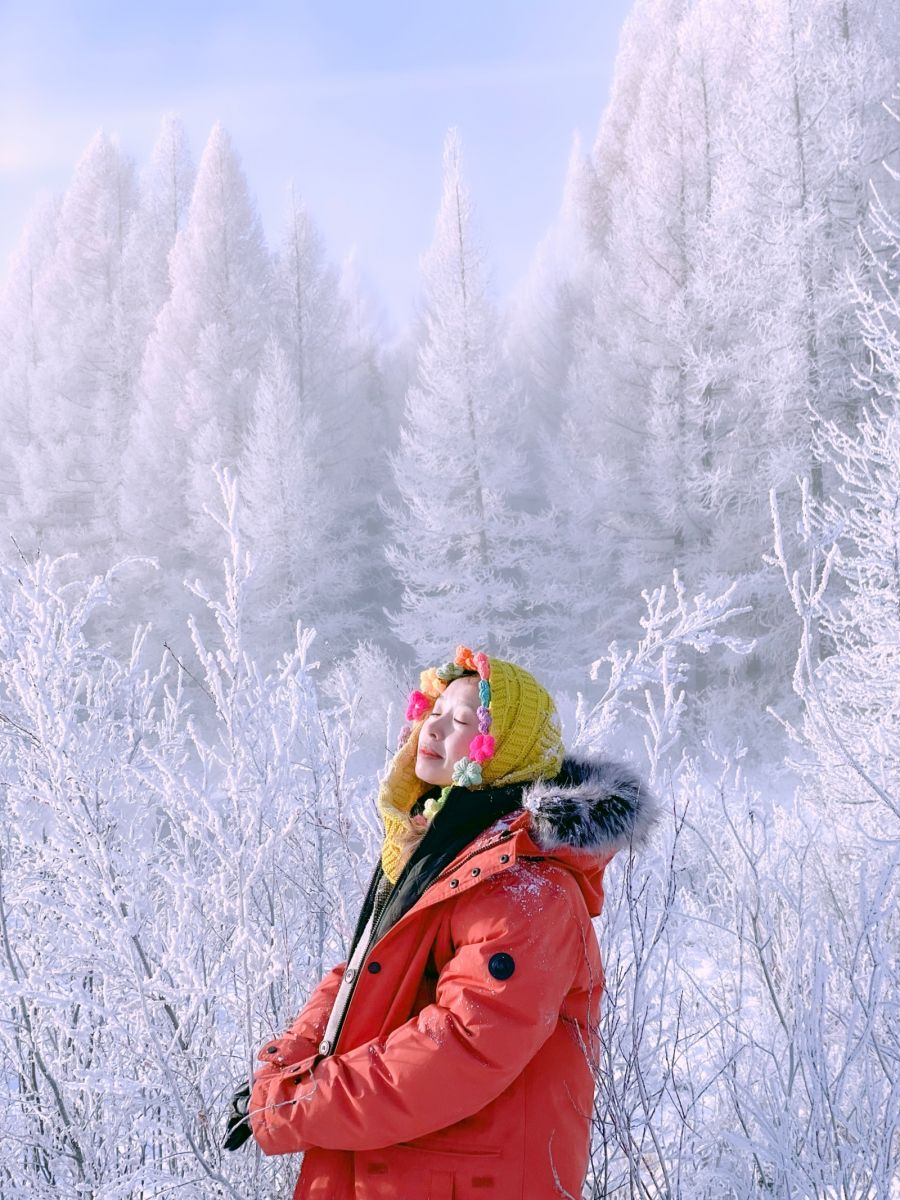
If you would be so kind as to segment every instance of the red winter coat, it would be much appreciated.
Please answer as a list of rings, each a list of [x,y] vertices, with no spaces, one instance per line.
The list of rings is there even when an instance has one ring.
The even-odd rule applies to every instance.
[[[520,810],[498,821],[461,852],[402,917],[369,948],[331,1057],[317,1051],[346,963],[336,966],[319,984],[294,1024],[276,1043],[285,1068],[268,1064],[255,1074],[249,1108],[252,1132],[265,1155],[305,1152],[293,1200],[542,1200],[566,1196],[579,1200],[588,1163],[603,972],[592,920],[602,909],[604,868],[619,847],[642,841],[653,817],[651,796],[627,767],[609,761],[567,758],[557,779],[527,785]],[[264,1061],[273,1044],[270,1039],[259,1053]]]

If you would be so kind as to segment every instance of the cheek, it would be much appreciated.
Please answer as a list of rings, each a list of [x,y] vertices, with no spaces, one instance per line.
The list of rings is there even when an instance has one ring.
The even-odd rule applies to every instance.
[[[455,757],[461,757],[467,754],[468,749],[470,745],[477,733],[477,726],[467,726],[465,727],[457,727],[455,731],[454,742],[454,747],[456,752]]]

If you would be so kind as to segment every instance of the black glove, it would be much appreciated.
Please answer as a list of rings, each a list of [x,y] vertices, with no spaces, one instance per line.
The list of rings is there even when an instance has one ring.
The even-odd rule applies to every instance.
[[[234,1093],[231,1103],[231,1108],[228,1119],[226,1133],[222,1143],[223,1148],[234,1151],[244,1144],[246,1140],[252,1136],[252,1132],[247,1113],[248,1109],[251,1089],[250,1084],[246,1083]]]

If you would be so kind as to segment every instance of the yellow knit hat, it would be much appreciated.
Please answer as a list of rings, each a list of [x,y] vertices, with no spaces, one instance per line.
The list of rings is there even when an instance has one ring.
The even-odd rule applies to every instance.
[[[453,783],[444,788],[439,799],[426,802],[425,815],[431,820],[453,786],[464,786],[472,790],[556,776],[561,768],[563,749],[559,718],[552,698],[530,673],[513,663],[459,646],[454,661],[421,672],[420,690],[412,691],[407,711],[408,735],[396,753],[379,788],[378,805],[386,829],[382,850],[382,868],[392,883],[396,881],[403,863],[399,839],[407,827],[406,816],[419,798],[434,785],[419,779],[415,772],[419,734],[434,702],[453,679],[472,672],[479,674],[479,733],[470,746],[469,755],[454,764]]]

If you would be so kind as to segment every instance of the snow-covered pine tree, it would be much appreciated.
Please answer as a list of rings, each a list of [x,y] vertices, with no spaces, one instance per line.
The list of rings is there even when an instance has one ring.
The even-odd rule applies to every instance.
[[[507,340],[509,358],[514,365],[525,401],[523,416],[528,418],[523,431],[534,491],[526,497],[528,511],[537,512],[546,494],[548,479],[558,482],[568,474],[566,464],[556,462],[548,473],[546,458],[555,459],[568,375],[573,359],[573,339],[579,322],[589,313],[592,300],[592,255],[584,219],[587,167],[579,134],[573,137],[559,212],[537,248],[524,281],[514,295]]]
[[[521,374],[529,419],[525,429],[534,492],[528,498],[529,514],[523,520],[530,548],[525,567],[535,649],[534,666],[552,687],[574,689],[587,683],[586,666],[612,638],[618,601],[617,576],[611,566],[617,551],[612,523],[599,514],[595,482],[608,477],[613,464],[600,465],[599,455],[610,452],[609,431],[603,427],[600,389],[578,390],[575,369],[583,369],[585,330],[592,326],[597,259],[586,217],[593,198],[592,164],[584,157],[578,137],[573,142],[559,214],[537,251],[513,316],[509,351]],[[614,503],[620,508],[628,502],[626,494],[618,490]]]
[[[721,52],[721,31],[703,29],[703,5],[680,0],[641,0],[623,30],[610,105],[603,117],[583,187],[585,232],[595,253],[592,303],[576,324],[559,436],[548,475],[548,495],[563,516],[559,522],[565,543],[586,548],[573,581],[572,626],[564,627],[578,645],[593,637],[595,649],[626,635],[639,617],[638,597],[675,569],[687,588],[699,593],[723,590],[729,579],[711,570],[710,539],[717,515],[713,493],[727,429],[716,425],[721,414],[707,364],[715,337],[715,302],[706,284],[705,237],[711,199],[717,136],[714,113],[722,102],[722,72],[731,64]]]
[[[845,201],[849,175],[864,185],[875,148],[891,145],[872,106],[885,77],[885,49],[867,35],[861,12],[826,0],[744,0],[725,6],[711,0],[642,0],[623,31],[616,85],[595,146],[586,223],[598,256],[593,315],[580,330],[568,398],[571,453],[586,465],[575,474],[582,508],[612,532],[603,557],[621,598],[634,596],[676,567],[689,589],[718,592],[730,578],[741,581],[738,599],[755,610],[741,632],[758,639],[758,650],[748,659],[698,657],[693,687],[708,687],[707,717],[728,710],[722,696],[745,676],[759,688],[757,716],[789,687],[792,650],[781,583],[763,568],[760,551],[768,531],[767,486],[807,466],[816,485],[808,402],[829,389],[846,397],[846,372],[861,348],[846,319],[847,285],[842,273],[854,254],[853,217]],[[833,93],[822,81],[833,73],[836,54],[856,80],[867,77],[866,89],[844,86]],[[624,598],[608,613],[609,632],[621,637],[635,617]],[[880,0],[872,0],[874,21],[882,31],[890,20]],[[745,708],[740,719],[752,745],[751,714]]]
[[[28,441],[16,452],[20,497],[9,515],[27,549],[55,555],[77,549],[92,570],[105,568],[113,548],[116,474],[128,420],[127,352],[118,311],[123,283],[123,253],[126,230],[136,198],[135,166],[102,130],[94,136],[81,159],[60,208],[55,251],[34,284],[33,303],[36,348],[30,370]]]
[[[127,283],[122,299],[121,311],[124,322],[123,336],[130,346],[126,361],[131,373],[130,390],[134,390],[145,346],[157,316],[170,296],[169,255],[187,211],[196,173],[182,121],[172,113],[164,118],[148,164],[141,173],[137,204],[131,218],[125,243],[123,273]]]
[[[346,310],[347,368],[344,374],[346,400],[355,414],[353,456],[353,486],[347,489],[348,527],[359,535],[357,585],[349,598],[350,618],[346,631],[355,640],[384,638],[384,606],[398,606],[401,596],[383,551],[385,531],[379,497],[393,503],[397,495],[388,452],[396,446],[402,414],[403,394],[390,387],[382,346],[384,320],[362,272],[355,249],[346,256],[341,266],[340,293]]]
[[[26,520],[20,501],[19,461],[21,450],[31,442],[33,417],[32,390],[34,372],[45,349],[40,336],[35,306],[38,280],[55,251],[59,204],[57,198],[45,197],[34,206],[11,259],[9,276],[0,299],[0,426],[4,430],[0,445],[0,561],[7,561],[16,553],[14,540],[25,532],[21,525]]]
[[[402,608],[389,616],[395,632],[423,662],[441,658],[461,640],[489,647],[494,654],[509,653],[519,638],[530,648],[527,599],[521,588],[521,558],[512,502],[523,486],[524,457],[517,442],[520,399],[511,385],[503,358],[499,320],[489,297],[484,256],[474,240],[472,206],[463,180],[460,135],[452,128],[446,136],[443,154],[443,191],[432,244],[422,261],[424,293],[417,377],[407,393],[399,447],[391,459],[401,503],[386,506],[392,541],[385,552],[404,589]]]
[[[290,637],[298,615],[318,629],[323,659],[330,659],[351,648],[358,638],[372,632],[371,621],[360,612],[364,590],[372,583],[373,544],[364,523],[374,505],[372,462],[384,449],[388,433],[377,411],[378,395],[372,348],[351,331],[351,305],[342,293],[340,272],[327,259],[323,239],[304,203],[291,184],[283,235],[273,268],[273,320],[286,368],[278,373],[282,402],[289,404],[306,463],[285,463],[283,471],[301,491],[289,504],[294,513],[289,524],[294,545],[284,548],[286,577],[278,582],[270,573],[269,582],[280,598],[274,606],[266,604],[258,616],[274,646]],[[282,522],[282,501],[273,498],[273,513],[264,518],[266,467],[252,468],[250,510],[255,514],[251,545],[264,526]],[[246,465],[261,446],[258,435],[244,457]],[[286,460],[295,452],[284,445],[281,452]],[[274,569],[275,561],[267,548],[266,554]]]
[[[273,332],[268,339],[264,351],[250,425],[240,464],[242,520],[246,544],[255,564],[247,589],[247,614],[256,647],[262,661],[274,661],[282,652],[298,622],[315,627],[318,632],[338,633],[343,614],[338,604],[347,591],[349,570],[341,554],[335,552],[337,499],[321,463],[320,419],[303,405],[294,366]]]
[[[192,606],[183,586],[185,575],[204,577],[215,573],[222,552],[202,505],[215,503],[216,482],[211,468],[214,461],[235,465],[255,394],[259,362],[270,322],[269,256],[243,171],[226,130],[218,123],[213,127],[201,158],[186,224],[179,232],[170,255],[171,292],[150,335],[142,363],[120,495],[120,515],[126,549],[157,556],[163,571],[156,580],[142,579],[134,597],[135,609],[142,617],[164,617],[163,637],[184,626],[181,616]]]

